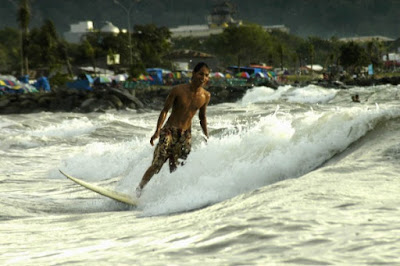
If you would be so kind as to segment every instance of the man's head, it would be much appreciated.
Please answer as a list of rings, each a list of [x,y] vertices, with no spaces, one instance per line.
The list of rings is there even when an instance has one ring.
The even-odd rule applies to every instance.
[[[200,71],[200,69],[204,67],[208,69],[210,72],[210,69],[208,65],[204,62],[200,62],[198,63],[197,63],[193,70],[193,74],[199,71]]]
[[[206,63],[202,62],[199,62],[194,68],[192,74],[192,84],[196,86],[203,86],[207,84],[209,80],[210,69]]]

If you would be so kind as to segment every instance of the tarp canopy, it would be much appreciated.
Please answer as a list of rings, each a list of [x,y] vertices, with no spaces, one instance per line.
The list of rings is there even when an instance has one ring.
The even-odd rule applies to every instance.
[[[259,68],[269,70],[273,69],[273,68],[272,66],[260,65],[254,64],[250,64],[250,67]]]
[[[102,84],[107,83],[111,83],[112,81],[113,80],[109,77],[104,75],[100,75],[102,76],[99,76],[94,79],[94,83],[95,83],[99,84],[98,83]]]
[[[33,86],[27,83],[23,83],[13,76],[7,75],[0,75],[0,87],[3,94],[6,93],[25,93],[38,92],[38,90]]]
[[[306,68],[309,70],[318,71],[322,71],[323,69],[324,68],[320,65],[316,64],[312,65],[306,65]]]
[[[78,68],[86,72],[93,73],[109,75],[114,75],[114,71],[108,70],[109,69],[99,68],[97,66],[94,70],[94,67],[90,66],[83,66],[85,67],[80,67]]]

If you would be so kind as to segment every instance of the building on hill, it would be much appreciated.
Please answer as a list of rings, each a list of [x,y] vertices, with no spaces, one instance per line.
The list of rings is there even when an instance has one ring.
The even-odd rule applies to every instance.
[[[222,2],[214,5],[210,14],[207,18],[209,28],[222,27],[222,28],[226,27],[230,25],[236,25],[241,24],[241,21],[237,21],[232,17],[237,13],[236,8],[230,1],[224,1]]]
[[[209,36],[213,34],[219,34],[223,32],[223,29],[231,25],[240,25],[242,22],[234,19],[233,17],[236,12],[235,6],[228,1],[222,1],[224,2],[214,5],[210,14],[207,18],[207,24],[195,25],[189,25],[179,26],[175,28],[170,28],[172,38],[189,37],[200,38],[204,38]]]
[[[79,43],[84,35],[90,32],[94,32],[93,22],[91,21],[83,21],[75,24],[71,24],[70,27],[70,31],[64,33],[64,37],[67,42],[74,43]]]
[[[207,25],[203,24],[205,25],[187,25],[179,26],[175,28],[170,28],[172,38],[195,37],[193,38],[205,38],[213,34],[220,34],[222,33],[224,28],[221,27],[217,28],[211,28]]]
[[[225,28],[233,25],[237,26],[242,25],[242,21],[233,19],[236,12],[236,7],[228,1],[224,1],[220,3],[215,5],[214,5],[210,13],[207,17],[207,24],[195,25],[187,25],[179,26],[175,28],[170,28],[172,38],[182,38],[186,37],[201,38],[205,38],[215,34],[221,34]],[[272,25],[270,26],[262,26],[263,30],[270,32],[274,30],[279,30],[288,33],[291,31],[284,25]]]
[[[261,27],[263,28],[263,29],[268,32],[277,31],[281,31],[286,33],[290,33],[290,29],[284,25],[266,25]]]
[[[105,21],[103,26],[98,30],[95,29],[92,21],[83,21],[75,24],[71,24],[70,27],[70,31],[64,33],[64,37],[67,42],[73,43],[77,43],[81,42],[83,37],[87,34],[91,32],[99,31],[103,33],[107,33],[116,35],[121,32],[126,32],[125,28],[121,30],[110,22],[109,21]]]
[[[109,21],[105,21],[103,27],[101,27],[100,32],[105,33],[109,33],[114,35],[118,35],[119,32],[120,34],[120,29],[114,25],[110,22]]]
[[[374,41],[389,42],[393,42],[394,40],[394,39],[383,36],[378,36],[358,36],[354,37],[340,38],[339,41],[348,42],[369,42]]]

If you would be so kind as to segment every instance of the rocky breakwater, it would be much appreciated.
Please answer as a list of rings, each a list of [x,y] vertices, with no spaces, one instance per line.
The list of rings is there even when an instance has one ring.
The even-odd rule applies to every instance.
[[[59,88],[49,93],[8,94],[0,96],[0,114],[12,114],[33,113],[45,111],[50,112],[78,112],[82,113],[95,112],[103,112],[110,109],[122,110],[127,108],[146,111],[151,109],[160,110],[169,92],[170,88],[159,88],[133,89],[102,87],[98,87],[91,91],[86,91],[63,88]],[[226,102],[233,102],[242,98],[248,88],[253,86],[220,87],[211,85],[208,89],[212,95],[210,105]]]
[[[0,96],[0,114],[31,113],[44,111],[55,112],[63,111],[68,112],[89,112],[102,111],[113,108],[113,109],[134,108],[136,109],[144,107],[143,103],[128,90],[115,88],[97,88],[92,91],[86,91],[63,88],[59,88],[54,91],[47,93],[12,94]]]

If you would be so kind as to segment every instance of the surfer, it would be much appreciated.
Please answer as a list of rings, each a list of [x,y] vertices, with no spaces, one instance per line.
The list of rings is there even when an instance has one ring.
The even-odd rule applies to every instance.
[[[139,198],[144,187],[155,174],[159,172],[165,162],[169,159],[169,164],[170,172],[175,171],[178,165],[184,163],[177,160],[185,160],[190,152],[191,146],[191,131],[192,119],[199,109],[199,114],[200,124],[204,134],[208,139],[208,134],[206,114],[206,108],[210,100],[210,93],[203,88],[209,80],[210,69],[206,63],[202,62],[196,65],[193,69],[191,83],[178,85],[171,89],[159,116],[155,133],[153,135],[150,140],[150,144],[154,147],[154,140],[160,138],[158,143],[155,149],[151,166],[147,169],[143,176],[141,181],[136,189],[136,196]],[[163,125],[168,113],[172,107],[172,111],[167,121],[163,127]]]
[[[357,94],[354,95],[353,94],[351,98],[353,102],[358,102],[359,103],[360,102],[359,95]]]

